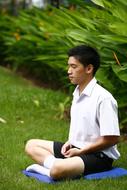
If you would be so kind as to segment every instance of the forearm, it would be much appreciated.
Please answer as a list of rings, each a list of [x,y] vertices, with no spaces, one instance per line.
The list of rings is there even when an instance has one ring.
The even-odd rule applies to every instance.
[[[80,153],[82,154],[86,154],[94,152],[101,151],[114,145],[118,143],[119,139],[119,137],[117,136],[104,136],[106,137],[102,137],[98,138],[96,142],[94,142],[91,144],[87,146],[82,148],[81,150],[80,148]]]

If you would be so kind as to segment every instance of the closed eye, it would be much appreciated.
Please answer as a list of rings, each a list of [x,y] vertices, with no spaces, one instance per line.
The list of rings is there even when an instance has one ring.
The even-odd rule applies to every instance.
[[[69,67],[70,69],[70,67],[74,69],[78,67],[77,66],[76,64],[69,64],[68,68]]]

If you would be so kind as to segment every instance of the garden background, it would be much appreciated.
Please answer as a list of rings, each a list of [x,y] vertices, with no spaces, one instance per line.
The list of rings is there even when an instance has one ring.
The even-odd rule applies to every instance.
[[[126,155],[127,150],[126,146],[127,122],[127,39],[127,2],[124,0],[111,0],[113,1],[100,0],[86,1],[78,0],[58,4],[60,5],[55,7],[48,4],[42,8],[32,7],[21,10],[21,5],[17,8],[13,15],[10,8],[6,9],[2,7],[0,13],[0,66],[0,109],[0,132],[1,136],[0,141],[0,158],[1,162],[0,189],[39,189],[43,188],[55,190],[56,186],[48,186],[26,178],[20,173],[30,162],[29,158],[24,153],[24,143],[31,138],[44,138],[62,140],[66,140],[69,123],[68,115],[72,93],[74,87],[70,85],[67,76],[67,50],[75,45],[85,43],[94,46],[100,52],[101,58],[101,67],[96,76],[100,84],[109,90],[118,101],[120,126],[121,132],[121,140],[119,147],[122,156],[115,164],[121,167],[127,168]],[[113,189],[126,189],[126,177],[115,180],[111,180],[93,181],[89,182],[85,180],[65,182],[57,185],[57,189],[70,189],[75,188],[80,189],[84,188],[91,189],[108,189],[111,185]],[[31,82],[26,81],[24,78],[30,79]],[[42,88],[33,86],[34,83]]]

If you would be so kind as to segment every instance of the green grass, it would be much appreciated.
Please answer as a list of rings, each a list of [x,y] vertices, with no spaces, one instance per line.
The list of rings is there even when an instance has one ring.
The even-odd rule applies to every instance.
[[[127,186],[127,182],[126,177],[122,177],[118,179],[114,179],[98,180],[88,181],[83,179],[79,180],[62,182],[54,185],[41,183],[33,179],[25,177],[21,172],[26,166],[33,162],[25,155],[24,150],[24,145],[27,140],[33,138],[40,138],[54,140],[60,140],[64,141],[67,137],[69,126],[69,121],[61,120],[56,116],[58,112],[58,104],[64,101],[66,95],[59,91],[55,91],[48,89],[44,89],[33,86],[31,83],[21,78],[2,68],[0,68],[0,117],[7,121],[4,123],[0,123],[0,190],[43,190],[67,189],[72,190],[76,189],[99,190],[117,190],[125,190]],[[126,157],[127,147],[125,142],[119,143],[119,149],[122,155],[121,158],[114,164],[116,165],[127,168],[126,161]]]

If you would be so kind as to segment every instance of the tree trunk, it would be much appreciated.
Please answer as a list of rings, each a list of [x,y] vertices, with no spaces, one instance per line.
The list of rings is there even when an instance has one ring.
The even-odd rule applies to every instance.
[[[51,0],[51,5],[57,7],[55,8],[59,8],[60,4],[60,0]]]
[[[18,16],[18,10],[19,4],[19,0],[11,0],[11,11],[14,16]]]

